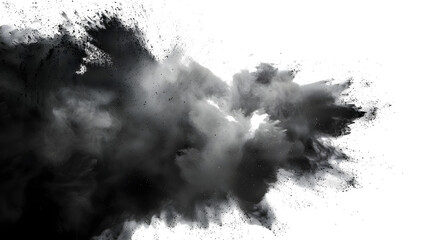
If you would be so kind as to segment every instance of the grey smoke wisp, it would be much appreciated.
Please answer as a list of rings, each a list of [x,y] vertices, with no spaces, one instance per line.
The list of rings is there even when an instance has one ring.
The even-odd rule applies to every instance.
[[[236,199],[244,212],[264,222],[264,211],[259,205],[270,185],[276,182],[277,171],[282,168],[299,174],[311,174],[323,168],[331,167],[329,158],[347,158],[341,151],[320,139],[327,137],[336,137],[350,133],[349,125],[364,114],[357,106],[340,101],[341,94],[351,83],[335,84],[324,82],[302,85],[293,82],[295,71],[280,71],[270,64],[260,64],[255,72],[243,71],[233,76],[233,83],[229,85],[196,62],[185,63],[173,56],[163,61],[157,61],[142,41],[143,34],[134,28],[126,26],[117,18],[104,16],[100,22],[86,24],[86,37],[76,38],[72,32],[60,27],[60,33],[52,37],[42,37],[22,31],[13,31],[5,26],[0,28],[0,229],[2,236],[10,235],[15,239],[88,239],[129,219],[144,219],[169,208],[194,220],[197,205],[209,201],[224,201],[230,196]],[[265,118],[260,124],[255,124],[256,118]],[[268,219],[264,224],[269,227]]]

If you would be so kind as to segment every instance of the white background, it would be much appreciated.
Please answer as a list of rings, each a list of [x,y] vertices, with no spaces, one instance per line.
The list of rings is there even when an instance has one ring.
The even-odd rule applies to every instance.
[[[172,228],[166,227],[162,220],[155,220],[153,225],[137,227],[133,239],[306,239],[314,238],[331,239],[387,239],[427,239],[425,228],[428,221],[427,175],[428,171],[427,140],[427,88],[429,61],[428,5],[423,1],[248,1],[193,1],[189,0],[169,1],[128,1],[121,4],[110,2],[101,4],[94,1],[47,1],[36,3],[32,1],[4,1],[0,6],[0,24],[9,24],[18,27],[29,26],[49,34],[55,26],[65,19],[60,15],[63,11],[72,19],[78,19],[73,13],[76,9],[81,17],[110,6],[121,5],[124,18],[136,22],[146,32],[155,54],[161,58],[175,46],[187,56],[193,58],[227,81],[231,80],[233,74],[245,68],[250,69],[260,62],[274,63],[280,68],[300,68],[296,81],[302,83],[333,78],[339,81],[354,77],[355,85],[352,94],[363,106],[376,105],[380,107],[378,117],[373,123],[359,122],[352,127],[352,134],[335,141],[352,156],[352,160],[340,166],[357,176],[358,188],[342,191],[341,182],[329,175],[322,175],[315,188],[311,189],[293,181],[284,172],[280,172],[280,181],[267,196],[267,201],[275,211],[277,219],[272,231],[248,223],[234,206],[224,214],[223,226],[214,223],[206,230],[187,224],[179,224]],[[371,87],[364,87],[364,81],[372,82]]]

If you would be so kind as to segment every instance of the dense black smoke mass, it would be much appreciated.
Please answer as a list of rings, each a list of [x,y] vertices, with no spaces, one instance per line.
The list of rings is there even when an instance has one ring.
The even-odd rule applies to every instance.
[[[125,26],[117,18],[103,16],[101,20],[85,23],[86,34],[77,38],[70,29],[60,25],[59,33],[52,37],[43,37],[30,30],[14,30],[6,26],[0,27],[0,235],[9,239],[89,239],[108,229],[120,228],[120,224],[129,219],[141,220],[168,210],[179,213],[191,220],[198,220],[195,215],[196,207],[207,202],[221,202],[232,196],[245,213],[269,227],[269,219],[263,223],[267,213],[260,204],[271,184],[275,183],[278,170],[282,168],[299,175],[315,173],[319,169],[331,167],[329,159],[345,159],[344,153],[321,139],[349,134],[349,125],[364,114],[357,106],[340,101],[341,94],[351,83],[337,84],[324,82],[302,85],[293,82],[296,71],[282,71],[269,64],[260,64],[255,72],[243,71],[235,75],[230,85],[196,62],[184,62],[178,57],[173,56],[159,62],[144,45],[144,35],[136,28]],[[265,120],[255,125],[257,118]]]

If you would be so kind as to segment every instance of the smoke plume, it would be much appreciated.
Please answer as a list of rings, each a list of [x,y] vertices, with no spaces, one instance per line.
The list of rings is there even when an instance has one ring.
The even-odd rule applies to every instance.
[[[2,236],[9,236],[13,239],[88,239],[108,228],[115,228],[128,219],[148,219],[162,211],[174,211],[191,220],[198,220],[196,210],[199,205],[209,202],[222,202],[229,198],[235,199],[244,212],[269,228],[270,224],[267,210],[260,204],[271,183],[275,183],[278,170],[284,168],[298,175],[315,173],[319,169],[332,167],[329,160],[347,158],[341,151],[325,142],[323,138],[336,137],[350,133],[349,125],[364,114],[357,106],[340,101],[342,93],[351,83],[335,84],[325,81],[301,86],[293,81],[296,71],[282,71],[269,64],[260,64],[255,72],[243,71],[234,75],[232,84],[228,84],[196,62],[184,62],[174,55],[159,62],[144,45],[144,35],[135,28],[126,26],[117,18],[104,16],[99,23],[86,23],[84,36],[76,37],[73,32],[61,26],[58,34],[52,37],[42,37],[30,30],[17,31],[5,26],[0,28],[0,227]]]

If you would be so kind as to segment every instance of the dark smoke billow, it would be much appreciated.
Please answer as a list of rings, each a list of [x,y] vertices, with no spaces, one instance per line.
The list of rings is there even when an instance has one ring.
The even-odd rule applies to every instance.
[[[87,23],[85,36],[77,38],[65,28],[60,27],[60,33],[52,37],[41,37],[29,31],[13,31],[5,26],[0,28],[0,228],[1,236],[9,236],[13,239],[88,239],[108,228],[114,229],[128,219],[147,219],[163,210],[172,210],[194,220],[197,206],[206,202],[221,202],[232,196],[249,216],[257,218],[268,227],[267,212],[259,205],[280,168],[292,171],[298,175],[315,173],[318,169],[331,167],[328,160],[334,158],[342,159],[347,156],[336,148],[322,141],[322,137],[337,137],[349,133],[349,125],[364,115],[356,105],[339,102],[339,98],[350,83],[336,84],[321,82],[305,85],[293,83],[295,71],[281,71],[268,64],[261,64],[255,72],[243,71],[235,75],[231,87],[196,62],[183,63],[173,56],[162,62],[157,61],[143,44],[142,35],[136,28],[126,27],[117,18],[104,16],[98,23]],[[258,128],[252,122],[256,116],[267,116]]]

